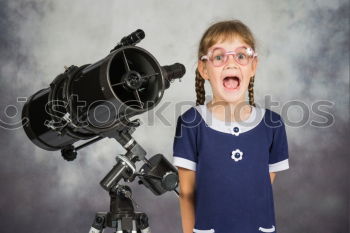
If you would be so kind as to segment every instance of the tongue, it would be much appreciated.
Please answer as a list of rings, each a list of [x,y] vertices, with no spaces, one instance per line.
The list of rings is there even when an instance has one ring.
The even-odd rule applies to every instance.
[[[227,78],[225,78],[224,81],[224,85],[226,88],[230,88],[233,89],[237,87],[238,86],[238,82],[237,78],[229,77]]]

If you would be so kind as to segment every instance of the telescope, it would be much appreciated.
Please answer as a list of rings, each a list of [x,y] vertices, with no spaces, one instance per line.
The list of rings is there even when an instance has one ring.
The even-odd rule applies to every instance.
[[[145,36],[144,30],[139,29],[124,38],[112,49],[106,57],[92,64],[87,64],[80,66],[72,65],[68,67],[52,81],[49,87],[38,91],[29,97],[22,110],[22,119],[24,131],[30,140],[37,146],[45,150],[52,151],[60,150],[63,158],[68,161],[76,159],[79,150],[106,137],[113,138],[122,145],[126,153],[116,155],[116,164],[100,182],[101,187],[108,191],[111,199],[109,212],[97,212],[89,233],[101,233],[107,227],[115,228],[115,233],[150,233],[147,214],[134,211],[132,192],[129,186],[118,184],[121,180],[132,182],[138,177],[139,183],[144,185],[156,195],[160,195],[168,191],[176,191],[178,184],[178,174],[176,168],[161,154],[157,154],[148,159],[146,157],[146,152],[131,135],[140,125],[140,119],[130,120],[131,117],[141,114],[154,108],[161,100],[165,90],[169,88],[174,80],[182,78],[185,73],[185,67],[179,63],[162,67],[151,53],[140,47],[136,46]],[[77,147],[73,144],[81,140],[89,140]],[[137,172],[135,162],[144,162]]]

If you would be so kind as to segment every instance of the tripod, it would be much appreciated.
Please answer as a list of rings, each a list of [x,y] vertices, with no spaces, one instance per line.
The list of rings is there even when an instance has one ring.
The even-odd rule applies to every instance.
[[[95,218],[89,233],[103,233],[104,228],[108,227],[117,229],[115,233],[151,233],[149,227],[147,214],[140,212],[135,212],[134,210],[131,190],[129,186],[121,185],[117,185],[109,192],[110,198],[110,211],[106,213],[104,212],[97,212]]]

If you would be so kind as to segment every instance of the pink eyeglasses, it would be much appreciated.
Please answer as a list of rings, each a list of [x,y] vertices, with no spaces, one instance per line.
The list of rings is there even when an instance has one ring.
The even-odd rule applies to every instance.
[[[214,48],[210,51],[209,51],[207,55],[202,56],[201,59],[202,61],[206,60],[210,60],[215,67],[219,67],[224,65],[227,63],[229,55],[233,55],[234,60],[239,64],[243,66],[247,65],[248,64],[252,61],[254,57],[257,57],[258,53],[255,53],[253,49],[248,47],[249,48],[242,46],[244,47],[239,47],[237,48],[233,51],[229,51],[227,52],[224,48],[218,47]]]

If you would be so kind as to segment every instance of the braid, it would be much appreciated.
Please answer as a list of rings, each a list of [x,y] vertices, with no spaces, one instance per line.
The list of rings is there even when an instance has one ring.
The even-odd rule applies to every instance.
[[[203,105],[205,101],[205,90],[204,85],[205,81],[201,76],[197,68],[195,72],[196,76],[195,83],[195,88],[197,100],[196,101],[196,105]]]
[[[254,91],[253,86],[254,88],[254,82],[255,76],[252,76],[249,83],[248,90],[249,94],[248,92],[249,96],[249,104],[255,107],[256,106],[254,102]]]

